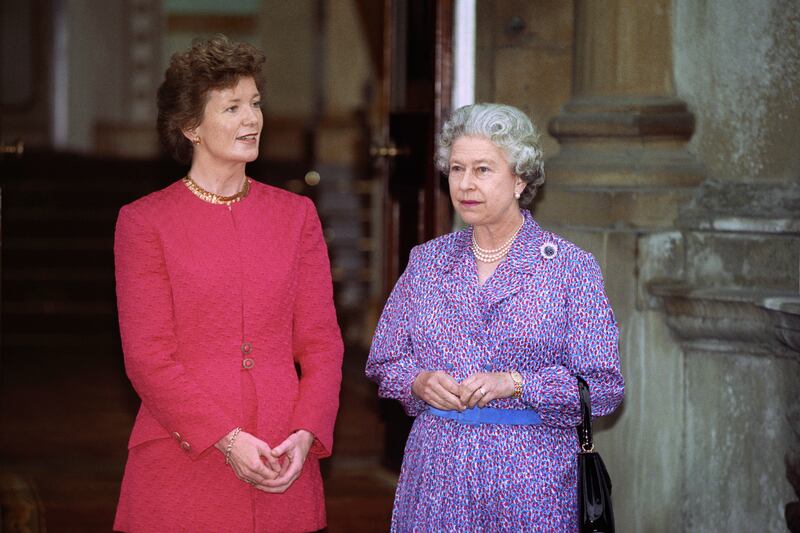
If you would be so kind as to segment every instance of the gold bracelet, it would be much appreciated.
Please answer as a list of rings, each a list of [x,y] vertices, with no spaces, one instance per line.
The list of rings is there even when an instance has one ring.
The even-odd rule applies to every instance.
[[[234,443],[238,435],[242,428],[237,426],[234,431],[226,448],[225,457],[225,464],[228,465],[230,464],[230,457]]]
[[[514,392],[512,397],[519,400],[522,396],[522,391],[523,379],[520,373],[516,371],[510,371],[509,373],[514,384]]]

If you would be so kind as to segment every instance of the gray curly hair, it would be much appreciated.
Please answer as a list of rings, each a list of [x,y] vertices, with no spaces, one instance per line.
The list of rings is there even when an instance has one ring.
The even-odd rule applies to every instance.
[[[544,172],[543,155],[539,142],[539,134],[532,122],[521,110],[508,105],[489,103],[480,103],[461,107],[452,113],[451,117],[446,121],[438,138],[435,162],[438,169],[445,174],[449,174],[449,161],[453,142],[460,137],[465,136],[485,137],[506,153],[511,172],[527,183],[519,199],[520,206],[527,207],[532,201],[545,179]]]

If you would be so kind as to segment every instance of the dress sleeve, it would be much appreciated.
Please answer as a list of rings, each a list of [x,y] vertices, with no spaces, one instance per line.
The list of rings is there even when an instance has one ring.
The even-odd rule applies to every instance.
[[[587,381],[591,394],[593,416],[602,416],[612,413],[623,399],[624,387],[618,350],[618,328],[611,308],[603,287],[602,273],[597,262],[591,254],[581,251],[567,279],[566,315],[567,319],[565,351],[567,364],[546,367],[534,373],[523,374],[524,383],[523,400],[537,410],[545,424],[560,427],[575,427],[580,421],[580,407],[576,376],[580,375]]]
[[[116,225],[114,251],[117,300],[121,338],[127,375],[145,407],[187,453],[195,459],[237,426],[237,422],[216,403],[211,395],[190,378],[176,357],[178,348],[173,317],[172,291],[166,267],[161,240],[155,228],[134,205],[121,208]]]
[[[300,253],[296,266],[298,273],[293,312],[293,351],[295,360],[301,367],[298,401],[292,414],[291,425],[293,431],[304,429],[316,436],[310,452],[319,457],[328,457],[332,452],[334,426],[339,404],[339,396],[342,372],[343,344],[334,306],[330,264],[319,218],[311,200],[306,200],[306,214],[301,236]]]
[[[411,388],[414,380],[421,370],[419,362],[414,352],[409,325],[413,304],[411,287],[415,276],[416,247],[411,253],[408,266],[394,287],[380,317],[373,339],[366,367],[366,376],[379,385],[378,393],[380,397],[398,400],[408,415],[416,416],[427,408],[427,404],[412,393]]]

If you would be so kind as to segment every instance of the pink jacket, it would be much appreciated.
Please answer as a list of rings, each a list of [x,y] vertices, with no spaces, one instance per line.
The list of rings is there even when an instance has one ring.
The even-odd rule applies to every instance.
[[[250,195],[230,207],[207,203],[194,196],[180,181],[120,209],[115,238],[116,280],[120,329],[127,373],[142,402],[129,442],[129,453],[114,528],[129,531],[307,531],[325,527],[325,507],[318,459],[330,455],[341,379],[342,343],[333,305],[329,261],[317,213],[308,199],[251,180]],[[296,429],[307,429],[317,436],[301,475],[285,494],[265,494],[237,479],[214,444],[238,425],[275,447]]]

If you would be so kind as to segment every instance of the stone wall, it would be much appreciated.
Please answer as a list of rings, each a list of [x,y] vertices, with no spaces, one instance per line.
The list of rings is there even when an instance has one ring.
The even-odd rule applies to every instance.
[[[476,101],[493,101],[513,105],[523,110],[540,126],[544,126],[542,141],[546,156],[551,157],[558,153],[559,144],[546,130],[546,123],[557,114],[562,104],[569,99],[572,89],[574,11],[572,3],[555,0],[531,2],[527,0],[506,0],[495,2],[488,0],[477,0],[476,7],[477,28],[476,35]]]
[[[784,505],[799,498],[786,478],[785,456],[798,450],[800,427],[790,416],[799,408],[800,376],[800,213],[800,136],[800,4],[789,0],[769,0],[761,2],[674,1],[673,38],[676,93],[687,102],[697,118],[698,129],[688,148],[706,167],[709,178],[682,210],[677,223],[684,243],[686,263],[679,287],[654,286],[663,291],[667,320],[685,349],[684,508],[687,531],[785,531]]]
[[[625,402],[617,414],[599,422],[598,446],[611,470],[619,531],[785,531],[784,506],[797,498],[786,478],[785,456],[797,451],[800,365],[800,254],[799,135],[800,5],[792,1],[770,0],[764,2],[621,0],[528,3],[502,0],[479,2],[489,34],[479,37],[478,73],[492,72],[492,80],[478,85],[480,99],[509,102],[530,112],[541,127],[549,123],[547,184],[533,211],[539,221],[595,254],[604,271],[606,287],[621,328],[621,352],[627,389]],[[560,77],[552,61],[529,51],[536,38],[508,37],[512,28],[557,28],[557,17],[540,6],[574,12],[574,22],[569,75]],[[502,75],[497,67],[508,57],[516,57],[514,76]],[[573,88],[565,95],[562,83],[531,82],[551,75]],[[559,142],[558,151],[550,149],[550,138]]]
[[[687,101],[697,117],[697,131],[691,143],[691,150],[703,161],[711,176],[735,180],[797,180],[800,176],[800,138],[797,134],[800,115],[800,3],[794,0],[766,0],[755,2],[744,0],[713,1],[675,0],[674,31],[675,81],[678,94]]]

